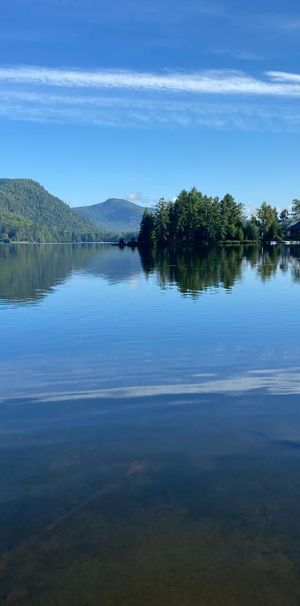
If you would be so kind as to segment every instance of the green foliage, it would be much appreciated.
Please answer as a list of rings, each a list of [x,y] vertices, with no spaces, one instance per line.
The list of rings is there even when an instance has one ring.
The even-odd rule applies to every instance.
[[[168,243],[171,237],[171,220],[170,203],[165,201],[162,197],[156,206],[154,216],[154,222],[156,227],[155,232],[156,240],[158,244],[163,245]]]
[[[223,200],[205,196],[194,187],[189,191],[183,190],[174,202],[168,202],[161,198],[152,213],[148,211],[143,217],[139,239],[140,243],[155,242],[161,246],[174,243],[181,243],[187,245],[201,244],[221,240],[238,241],[244,239],[243,222],[243,206],[235,201],[232,196],[226,195]]]
[[[60,242],[77,242],[101,239],[102,234],[90,223],[81,217],[65,203],[50,194],[40,184],[28,179],[0,179],[0,239],[5,240],[6,235],[11,241]]]
[[[10,211],[5,208],[0,208],[0,242],[3,242],[13,240],[17,238],[21,241],[29,241],[33,228],[32,222]]]
[[[235,201],[235,199],[231,195],[227,194],[220,203],[220,230],[221,240],[240,240],[244,238],[244,235],[242,230],[243,222],[243,206]]]
[[[248,219],[244,216],[244,208],[242,204],[237,202],[230,194],[226,194],[223,199],[204,195],[194,187],[190,191],[182,190],[178,197],[173,201],[160,200],[152,212],[148,211],[143,218],[139,239],[140,244],[156,244],[160,246],[179,244],[190,246],[195,245],[204,245],[219,242],[263,242],[268,243],[288,238],[291,220],[288,210],[282,210],[279,216],[276,208],[264,202],[259,207],[256,215]],[[300,219],[300,200],[294,200],[292,214],[294,220]]]
[[[244,226],[244,235],[246,240],[251,241],[258,241],[259,239],[259,227],[257,221],[255,217],[251,217],[251,219],[247,221],[246,222]]]
[[[275,207],[273,207],[265,202],[264,201],[257,211],[257,215],[260,238],[265,242],[270,242],[276,240],[280,238],[280,227],[277,210]]]
[[[291,220],[287,210],[282,211],[279,217],[276,209],[265,202],[259,207],[256,217],[245,220],[243,205],[237,202],[231,195],[227,194],[221,199],[204,195],[194,187],[189,191],[183,189],[174,201],[160,200],[153,211],[145,210],[140,224],[139,242],[140,246],[163,246],[172,244],[201,245],[215,242],[258,241],[269,242],[288,237]],[[59,199],[51,195],[40,184],[28,179],[0,179],[0,242],[20,241],[33,242],[84,242],[104,240],[118,240],[119,236],[128,239],[136,236],[134,229],[128,233],[129,215],[136,224],[141,215],[142,208],[127,201],[112,199],[93,207],[85,207],[85,213],[102,206],[102,212],[108,213],[116,228],[117,221],[128,227],[114,233],[106,231],[86,219]],[[293,200],[292,217],[294,221],[300,220],[300,199]]]
[[[148,247],[156,244],[155,222],[155,218],[153,213],[147,209],[145,209],[142,219],[140,229],[138,240],[140,246],[144,246]]]

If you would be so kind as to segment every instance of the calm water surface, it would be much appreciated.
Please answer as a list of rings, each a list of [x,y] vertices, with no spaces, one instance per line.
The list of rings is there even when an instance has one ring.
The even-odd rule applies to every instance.
[[[35,606],[254,606],[298,606],[300,602],[300,357],[299,305],[300,301],[300,250],[292,249],[229,248],[194,253],[190,251],[142,254],[105,245],[0,246],[0,604]]]

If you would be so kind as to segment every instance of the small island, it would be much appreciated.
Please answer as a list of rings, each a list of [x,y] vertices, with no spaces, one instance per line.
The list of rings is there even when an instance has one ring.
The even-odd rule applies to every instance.
[[[280,211],[266,202],[262,203],[255,214],[247,219],[244,205],[236,201],[232,195],[226,194],[223,199],[204,195],[194,187],[189,191],[183,190],[174,201],[166,201],[163,197],[153,209],[145,209],[138,238],[139,246],[143,247],[177,245],[197,246],[220,243],[261,243],[282,242],[291,238],[295,240],[300,240],[300,199],[293,200],[291,214],[286,208]]]

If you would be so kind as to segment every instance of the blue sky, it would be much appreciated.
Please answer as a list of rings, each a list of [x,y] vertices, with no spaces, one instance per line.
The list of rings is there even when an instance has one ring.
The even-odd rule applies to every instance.
[[[99,202],[110,196],[125,197],[148,204],[162,196],[172,198],[182,189],[195,185],[205,193],[221,195],[229,191],[250,208],[254,208],[264,199],[283,207],[300,194],[300,4],[291,0],[151,0],[2,0],[0,26],[0,105],[1,177],[30,177],[43,183],[46,188],[73,205]]]

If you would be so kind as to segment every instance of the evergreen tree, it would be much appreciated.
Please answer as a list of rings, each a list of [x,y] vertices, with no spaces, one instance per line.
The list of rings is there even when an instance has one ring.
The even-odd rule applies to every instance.
[[[221,214],[220,223],[221,221],[220,235],[222,240],[238,240],[242,232],[243,218],[243,205],[236,202],[234,198],[230,194],[226,194],[220,204],[220,216]]]
[[[156,206],[155,211],[154,219],[155,229],[155,234],[156,242],[160,245],[164,245],[170,242],[171,235],[170,230],[170,203],[161,198]]]
[[[150,247],[156,244],[155,225],[155,218],[153,213],[147,209],[145,209],[142,219],[138,238],[138,242],[140,246],[145,246]]]

